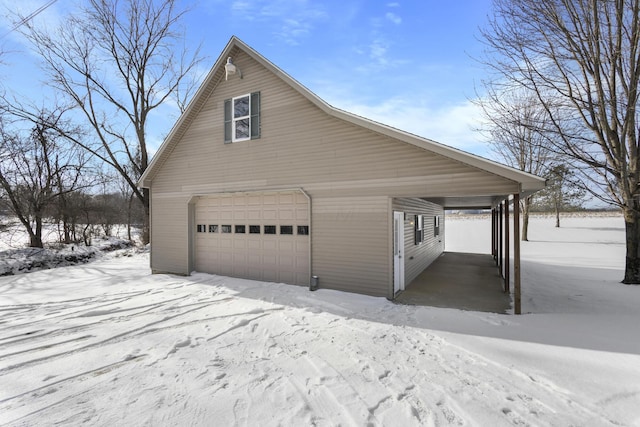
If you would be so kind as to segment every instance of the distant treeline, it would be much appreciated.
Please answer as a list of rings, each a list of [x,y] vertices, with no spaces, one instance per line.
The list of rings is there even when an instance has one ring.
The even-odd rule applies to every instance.
[[[57,224],[60,243],[83,243],[91,246],[92,237],[96,234],[111,236],[116,225],[127,224],[128,239],[133,241],[132,230],[136,227],[141,227],[144,221],[144,212],[140,203],[130,195],[126,195],[118,193],[92,194],[82,191],[74,191],[60,195],[47,204],[41,212],[34,212],[30,210],[31,203],[20,204],[22,211],[17,213],[14,204],[9,202],[6,198],[0,198],[0,215],[5,216],[17,217],[30,234],[32,247],[42,247],[41,227],[43,223]],[[24,223],[23,219],[27,219],[28,225]]]

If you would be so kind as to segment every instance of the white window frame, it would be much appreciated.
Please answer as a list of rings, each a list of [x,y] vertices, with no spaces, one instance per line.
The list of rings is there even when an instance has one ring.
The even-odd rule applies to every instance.
[[[233,99],[231,101],[232,129],[231,128],[232,136],[232,142],[246,141],[251,139],[251,93],[246,94],[231,98]],[[235,115],[235,101],[242,98],[248,98],[248,114],[243,116],[237,117]],[[248,120],[248,137],[238,138],[236,136],[236,123],[241,120]]]

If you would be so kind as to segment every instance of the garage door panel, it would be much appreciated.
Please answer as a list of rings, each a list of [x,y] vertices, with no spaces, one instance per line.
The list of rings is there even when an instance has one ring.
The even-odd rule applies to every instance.
[[[196,270],[218,274],[260,280],[299,284],[307,284],[309,279],[309,235],[297,235],[298,225],[308,226],[308,200],[301,192],[280,192],[282,193],[222,195],[203,197],[196,203],[195,216],[200,231],[204,228],[208,232],[197,232],[195,240],[195,262]],[[266,226],[274,226],[277,234],[264,234]],[[236,233],[239,225],[244,226],[245,233]],[[222,229],[232,231],[224,234]],[[281,234],[283,225],[285,234]]]
[[[308,219],[308,210],[305,208],[297,208],[295,212],[295,218],[296,220],[304,222],[305,221]]]
[[[278,257],[272,254],[263,254],[262,261],[263,267],[270,269],[275,269],[276,266],[277,268],[278,262]]]
[[[284,205],[289,205],[294,204],[295,199],[293,194],[280,194],[278,199],[279,204]]]
[[[268,220],[274,221],[277,219],[278,215],[278,210],[273,208],[265,208],[262,212],[262,219],[266,221],[270,221]]]
[[[270,238],[266,238],[262,243],[263,243],[263,249],[266,251],[276,251],[278,247],[278,242],[274,239]]]
[[[281,256],[279,259],[278,266],[281,272],[292,272],[295,268],[295,262],[293,258],[289,257]]]
[[[288,253],[292,253],[294,248],[294,242],[290,240],[286,240],[282,239],[284,240],[279,240],[277,243],[278,250]]]
[[[295,212],[293,208],[289,208],[291,209],[280,209],[278,212],[278,219],[282,222],[280,223],[284,225],[285,224],[281,221],[290,221],[294,219],[294,212]]]
[[[230,238],[220,238],[219,241],[219,246],[218,244],[219,249],[228,250],[226,249],[231,249],[233,246],[233,240]]]

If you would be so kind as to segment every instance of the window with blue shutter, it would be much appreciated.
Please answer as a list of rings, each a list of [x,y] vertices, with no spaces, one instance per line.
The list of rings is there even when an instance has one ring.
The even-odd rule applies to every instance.
[[[419,245],[423,243],[424,239],[424,219],[423,215],[415,215],[414,231],[415,235],[415,245]]]
[[[225,100],[224,103],[224,139],[225,143],[229,143],[260,138],[260,92],[253,93],[244,95]]]

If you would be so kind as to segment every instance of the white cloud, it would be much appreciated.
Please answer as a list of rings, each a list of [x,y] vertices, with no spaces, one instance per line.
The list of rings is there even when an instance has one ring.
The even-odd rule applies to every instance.
[[[237,0],[239,1],[234,1],[231,5],[231,9],[233,13],[243,15],[250,20],[253,19],[253,14],[251,13],[253,10],[251,3],[247,1],[241,0]]]
[[[391,12],[387,12],[385,16],[387,20],[388,20],[397,25],[401,24],[402,22],[402,18],[395,14]]]
[[[369,54],[370,58],[380,65],[387,65],[388,63],[386,56],[388,49],[388,44],[384,39],[378,38],[373,40],[369,47]]]
[[[250,21],[268,22],[273,29],[273,34],[285,43],[291,45],[298,45],[301,39],[308,36],[318,22],[327,19],[327,13],[322,6],[315,5],[310,0],[257,0],[250,2],[246,0],[235,0],[230,7],[234,17]]]
[[[387,3],[387,5],[385,6],[392,8],[398,7],[401,5],[397,2],[390,2],[392,3]]]
[[[378,33],[374,33],[368,45],[364,48],[355,46],[353,49],[354,53],[368,55],[369,61],[361,61],[353,68],[358,72],[367,75],[379,72],[386,72],[386,70],[400,67],[407,64],[409,60],[394,57],[392,50],[393,44],[387,37]]]

